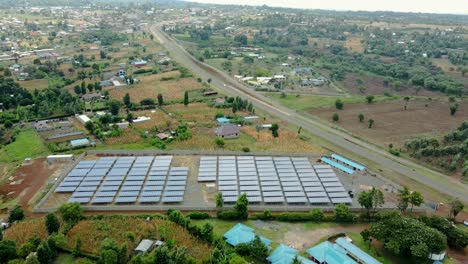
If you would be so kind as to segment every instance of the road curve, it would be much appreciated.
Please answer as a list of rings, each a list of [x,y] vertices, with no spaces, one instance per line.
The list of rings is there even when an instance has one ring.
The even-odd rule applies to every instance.
[[[299,126],[309,132],[336,144],[345,149],[374,162],[380,166],[382,170],[389,170],[406,176],[439,192],[453,197],[457,197],[465,203],[468,203],[468,187],[447,176],[406,159],[396,157],[385,151],[373,145],[353,137],[343,132],[331,128],[322,123],[306,117],[292,110],[280,105],[268,98],[254,91],[227,74],[211,66],[199,61],[192,56],[173,38],[162,32],[159,25],[150,26],[150,29],[160,43],[170,52],[172,57],[190,69],[197,75],[205,80],[210,78],[215,86],[229,94],[246,98],[256,107],[289,122],[294,125]],[[457,185],[455,189],[453,185],[443,184],[430,178],[407,167],[410,166],[444,178],[448,182]]]

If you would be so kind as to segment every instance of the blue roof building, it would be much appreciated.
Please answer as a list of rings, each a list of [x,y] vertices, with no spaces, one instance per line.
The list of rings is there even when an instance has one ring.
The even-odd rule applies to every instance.
[[[227,118],[225,117],[221,117],[216,119],[218,123],[219,124],[223,124],[228,123],[231,121]]]
[[[322,161],[325,163],[329,164],[329,165],[338,169],[344,172],[349,174],[353,174],[354,172],[355,171],[351,169],[330,159],[326,157],[322,157],[321,160]]]
[[[324,264],[324,263],[331,264],[359,264],[354,260],[346,255],[346,251],[337,244],[333,244],[327,241],[325,241],[316,246],[311,248],[306,251],[317,263]]]
[[[331,157],[332,158],[341,162],[345,164],[354,168],[355,169],[362,171],[366,169],[364,166],[353,161],[347,159],[337,154],[332,154]]]
[[[253,231],[253,229],[247,226],[240,223],[239,223],[235,225],[235,226],[225,233],[223,237],[225,238],[227,243],[233,246],[235,246],[242,243],[248,243],[255,239],[255,235],[256,235]],[[268,248],[271,243],[271,241],[261,236],[259,237]]]
[[[371,264],[380,264],[382,263],[378,261],[355,245],[350,242],[341,236],[340,238],[336,239],[335,243],[337,244],[346,250],[348,255],[352,256],[353,258],[358,260],[362,263]]]
[[[281,243],[267,259],[270,263],[275,264],[291,264],[297,255],[299,260],[300,260],[302,264],[313,264],[315,263],[310,260],[308,260],[308,259],[298,255],[298,251],[297,250],[287,246]]]

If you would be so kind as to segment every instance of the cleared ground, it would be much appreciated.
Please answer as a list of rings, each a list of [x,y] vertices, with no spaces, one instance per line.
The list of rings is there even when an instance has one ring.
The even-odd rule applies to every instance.
[[[408,102],[407,110],[404,109],[405,101],[401,100],[392,101],[369,104],[365,103],[344,105],[344,110],[337,110],[334,108],[323,108],[311,110],[309,112],[325,120],[331,121],[332,116],[335,112],[339,114],[339,120],[338,125],[348,130],[359,137],[368,139],[372,142],[379,144],[387,145],[391,143],[401,145],[406,140],[419,134],[430,133],[436,136],[456,128],[461,123],[467,120],[468,112],[468,102],[460,102],[458,110],[454,116],[450,115],[450,102],[413,99]],[[358,119],[358,113],[364,114],[365,118],[364,122],[360,123]],[[375,122],[371,130],[368,127],[368,120],[372,118]]]

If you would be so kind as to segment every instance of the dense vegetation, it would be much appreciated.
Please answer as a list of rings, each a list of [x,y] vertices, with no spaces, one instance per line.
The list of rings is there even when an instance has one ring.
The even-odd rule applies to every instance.
[[[437,161],[436,165],[447,170],[452,172],[460,169],[463,176],[468,176],[468,123],[464,122],[456,130],[444,135],[442,139],[432,138],[422,138],[411,140],[405,143],[406,151],[410,153],[413,157],[428,160],[436,159]]]

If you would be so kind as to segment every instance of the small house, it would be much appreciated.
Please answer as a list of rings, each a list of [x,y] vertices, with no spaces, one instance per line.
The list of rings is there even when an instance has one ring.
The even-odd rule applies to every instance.
[[[227,124],[223,124],[223,125],[217,128],[216,135],[219,137],[227,139],[234,138],[236,138],[240,136],[240,129],[237,125],[228,123]]]
[[[228,118],[224,117],[219,117],[221,118],[217,118],[216,120],[218,124],[218,125],[227,124],[225,123],[230,123],[230,120]]]
[[[139,60],[137,61],[132,61],[131,64],[132,65],[135,67],[142,67],[147,65],[147,61],[143,60]]]
[[[73,155],[74,154],[63,154],[61,155],[48,155],[47,157],[47,161],[50,165],[50,163],[59,162],[66,162],[74,160]]]
[[[88,93],[90,94],[86,94],[82,95],[81,99],[86,102],[89,102],[95,100],[100,100],[102,99],[102,95],[99,93]]]
[[[73,148],[89,146],[91,144],[89,140],[85,138],[81,139],[71,140],[70,143],[72,147]]]
[[[140,254],[146,253],[147,252],[151,250],[153,246],[154,241],[147,239],[143,239],[138,245],[135,249],[135,253]]]
[[[226,103],[226,100],[223,98],[216,98],[215,101],[216,106],[217,105],[221,105]]]
[[[140,116],[141,117],[137,117],[137,119],[133,119],[132,122],[135,123],[140,123],[145,122],[151,120],[151,118],[150,117]]]
[[[76,117],[79,122],[84,125],[85,124],[90,121],[92,120],[87,116],[85,115],[79,115]]]
[[[255,234],[253,229],[243,224],[239,223],[238,223],[223,235],[223,236],[226,240],[227,243],[233,246],[235,246],[242,243],[248,243],[255,239]],[[268,247],[270,246],[271,242],[271,241],[261,236],[260,237],[261,241]]]
[[[161,140],[165,140],[169,138],[169,135],[164,133],[158,133],[156,136]]]

